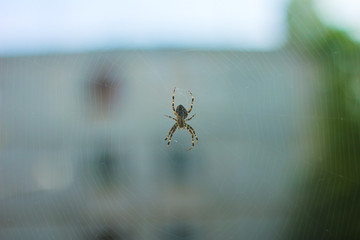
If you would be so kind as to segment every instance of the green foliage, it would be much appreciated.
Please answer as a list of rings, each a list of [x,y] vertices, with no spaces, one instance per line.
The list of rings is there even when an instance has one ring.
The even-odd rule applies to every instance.
[[[303,34],[293,21],[289,24],[293,42],[289,44],[312,57],[315,57],[323,68],[322,86],[324,95],[319,98],[324,109],[324,117],[321,124],[325,126],[325,147],[322,156],[324,160],[319,162],[303,189],[298,190],[299,208],[294,213],[291,223],[291,232],[287,239],[359,239],[360,235],[360,111],[360,45],[352,40],[346,33],[336,29],[331,29],[323,24],[319,27],[319,21],[315,21],[315,26],[305,26],[313,31],[321,28],[321,34],[310,34],[313,38],[296,37]],[[294,1],[293,10],[300,1]],[[296,44],[300,44],[298,49]]]

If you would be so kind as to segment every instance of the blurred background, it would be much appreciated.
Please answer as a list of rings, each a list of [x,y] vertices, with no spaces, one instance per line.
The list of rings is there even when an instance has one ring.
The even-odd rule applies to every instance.
[[[96,240],[135,239],[173,239],[177,240],[222,239],[357,239],[360,234],[360,15],[360,3],[355,0],[323,0],[183,1],[171,2],[162,0],[106,1],[21,1],[0,0],[0,239],[92,239]],[[172,114],[171,99],[173,88],[177,87],[175,105],[183,104],[188,110],[191,102],[190,89],[195,97],[193,112],[197,114],[189,123],[197,133],[200,142],[192,151],[186,151],[191,145],[191,137],[187,131],[176,130],[168,152],[164,139],[175,122],[163,116]]]

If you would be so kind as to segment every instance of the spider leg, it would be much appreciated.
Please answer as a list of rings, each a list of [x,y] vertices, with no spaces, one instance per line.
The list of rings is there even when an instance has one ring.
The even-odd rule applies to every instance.
[[[176,122],[170,130],[168,134],[165,139],[165,141],[166,141],[176,128],[177,127],[177,123]]]
[[[170,116],[166,115],[165,116],[174,120],[176,121],[178,120]]]
[[[187,127],[191,130],[194,135],[196,139],[196,144],[198,144],[198,138],[196,134],[194,129],[189,125],[187,123]]]
[[[189,121],[194,117],[195,117],[196,114],[194,114],[194,115],[184,121]]]
[[[192,98],[191,106],[188,112],[189,114],[192,110],[193,106],[194,98],[190,90],[189,91],[189,92]]]
[[[173,135],[176,130],[176,127],[172,132],[169,138],[167,145],[167,150],[168,150],[172,139]]]
[[[187,127],[186,125],[187,129],[190,133],[192,137],[192,146],[186,151],[192,150],[190,149],[194,148],[194,134],[190,128],[189,127],[191,126],[187,125]]]
[[[177,124],[176,122],[170,131],[168,137],[165,138],[165,140],[169,139],[167,145],[167,151],[170,145],[171,141],[173,135],[176,130],[177,126]]]
[[[194,130],[192,130],[192,132],[194,135],[196,139],[196,144],[198,144],[198,139],[197,135],[196,135]]]
[[[172,100],[172,108],[175,115],[176,115],[176,111],[174,105],[174,99],[176,87],[175,87],[173,91]]]

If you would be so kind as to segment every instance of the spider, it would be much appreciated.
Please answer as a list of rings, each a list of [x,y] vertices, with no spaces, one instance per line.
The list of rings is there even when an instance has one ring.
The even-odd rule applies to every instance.
[[[167,150],[169,148],[171,141],[173,135],[177,128],[181,129],[185,129],[186,128],[190,133],[192,137],[192,144],[191,148],[188,149],[188,151],[192,149],[194,146],[194,137],[195,135],[197,145],[198,143],[198,138],[196,134],[194,129],[189,125],[186,122],[191,120],[196,114],[192,115],[191,117],[187,119],[188,114],[192,111],[193,106],[194,98],[191,92],[189,91],[190,94],[192,98],[191,106],[189,111],[187,111],[183,105],[178,105],[175,111],[174,102],[174,101],[176,86],[173,91],[172,100],[172,108],[176,118],[166,115],[165,116],[172,119],[176,121],[176,122],[170,130],[166,138],[165,137],[165,141],[168,140],[167,146]]]

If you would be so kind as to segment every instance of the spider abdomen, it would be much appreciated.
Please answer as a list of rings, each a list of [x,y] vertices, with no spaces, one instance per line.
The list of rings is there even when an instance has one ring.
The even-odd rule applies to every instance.
[[[176,109],[176,112],[179,118],[186,119],[188,115],[188,113],[184,106],[182,105],[178,105]]]

